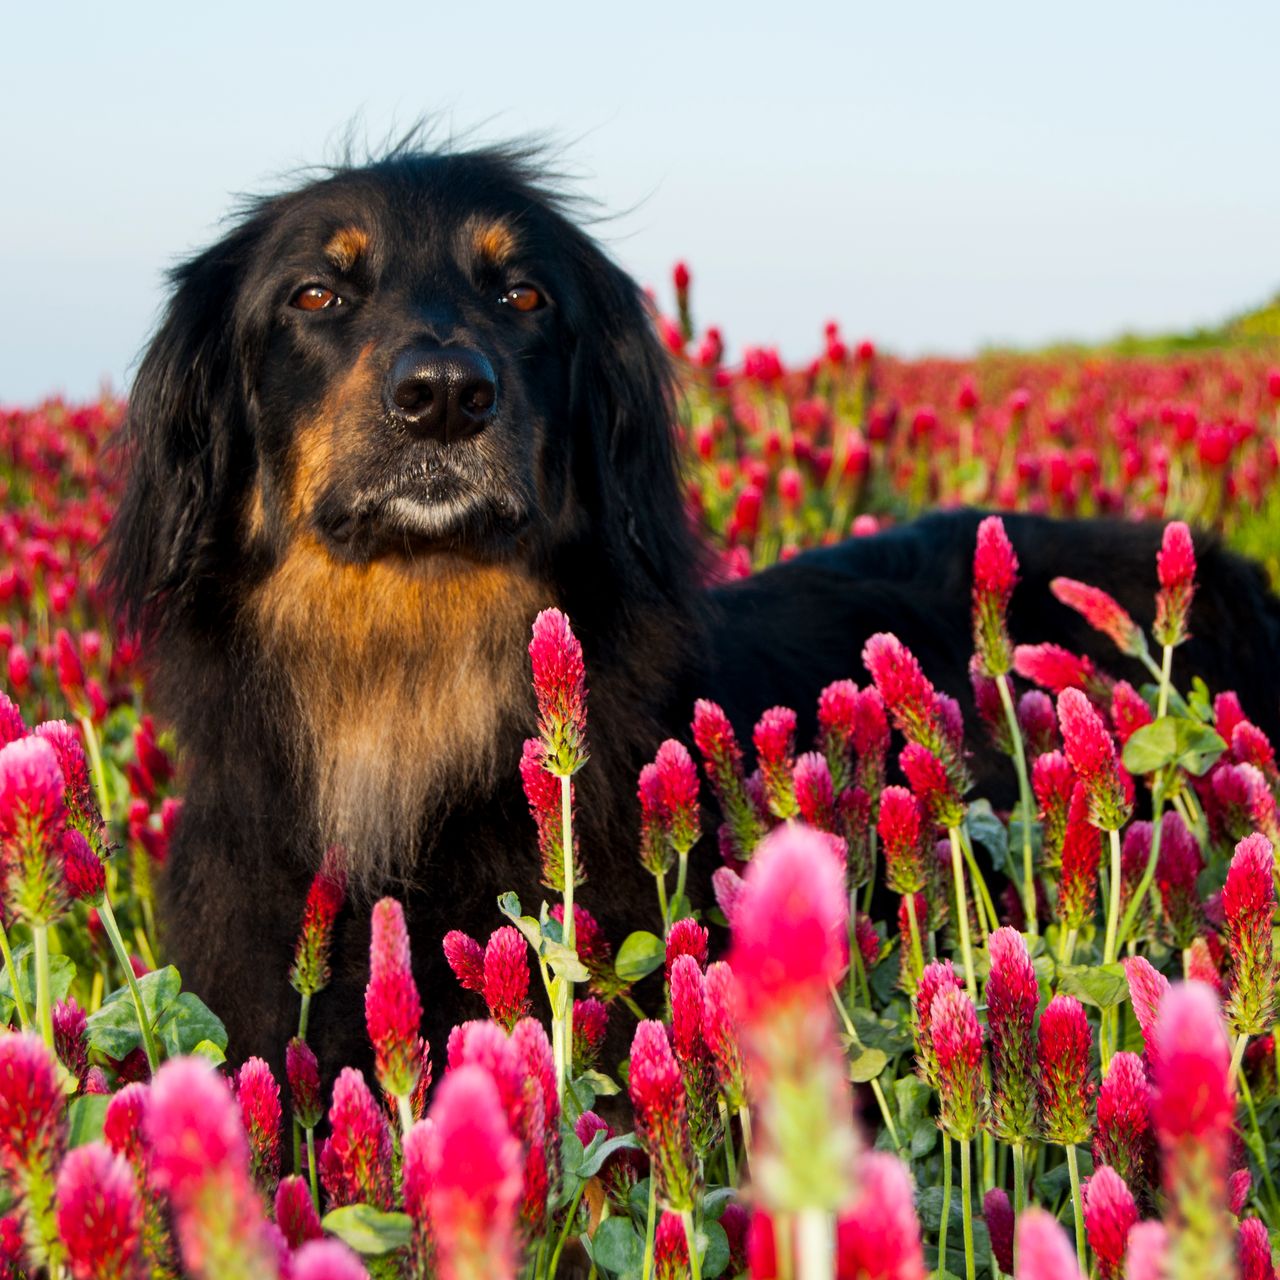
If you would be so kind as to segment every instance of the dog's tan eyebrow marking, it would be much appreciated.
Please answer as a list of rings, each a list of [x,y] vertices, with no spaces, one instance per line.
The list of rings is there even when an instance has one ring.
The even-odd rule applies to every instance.
[[[346,226],[337,230],[325,244],[323,253],[339,271],[349,271],[368,249],[369,237],[367,231],[355,226]]]
[[[466,230],[470,240],[470,247],[477,257],[492,265],[499,266],[514,256],[517,246],[517,240],[514,229],[507,220],[474,217],[468,221]]]

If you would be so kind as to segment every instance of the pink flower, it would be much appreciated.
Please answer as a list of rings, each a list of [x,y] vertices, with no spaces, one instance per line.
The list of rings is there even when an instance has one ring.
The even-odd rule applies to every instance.
[[[1158,1046],[1155,1035],[1155,1030],[1160,1004],[1170,988],[1168,980],[1150,965],[1144,957],[1136,956],[1124,960],[1132,1007],[1143,1033],[1148,1061],[1154,1069],[1158,1054]]]
[[[1083,1188],[1084,1216],[1089,1244],[1098,1260],[1102,1280],[1111,1280],[1123,1274],[1124,1256],[1129,1231],[1139,1217],[1135,1200],[1123,1178],[1109,1166],[1098,1166]]]
[[[544,768],[558,776],[570,776],[586,763],[586,696],[585,671],[581,646],[571,629],[567,618],[559,609],[541,611],[535,618],[529,650],[539,714],[539,732],[544,748]]]
[[[1119,830],[1132,814],[1132,799],[1126,786],[1114,743],[1105,725],[1085,695],[1076,689],[1066,689],[1058,697],[1058,712],[1067,758],[1085,786],[1088,793],[1091,822],[1105,830]]]
[[[412,972],[409,940],[401,904],[393,898],[383,898],[373,908],[370,959],[370,979],[365,991],[365,1008],[368,1033],[375,1051],[377,1076],[383,1088],[396,1097],[409,1097],[418,1081],[422,1058],[419,1038],[421,1003]]]
[[[66,813],[63,796],[64,781],[54,748],[42,738],[33,735],[13,741],[0,749],[0,848],[8,874],[8,883],[4,886],[7,905],[17,916],[35,923],[45,923],[57,917],[65,907],[62,860],[60,856]]]
[[[949,828],[959,826],[965,816],[959,788],[943,761],[933,752],[920,744],[912,742],[906,745],[900,755],[899,762],[912,790],[921,802],[933,823]]]
[[[825,687],[819,697],[817,714],[821,749],[827,764],[834,791],[838,793],[851,783],[853,778],[853,752],[858,691],[852,680],[839,680]]]
[[[766,800],[769,809],[776,817],[784,819],[794,816],[797,811],[793,780],[796,719],[795,712],[785,707],[774,707],[764,712],[754,730],[753,739],[763,780]]]
[[[1061,844],[1061,870],[1057,911],[1062,924],[1069,929],[1078,929],[1093,916],[1096,899],[1099,867],[1102,851],[1101,832],[1090,822],[1088,792],[1083,782],[1076,781],[1073,788]]]
[[[1276,972],[1273,938],[1273,918],[1275,910],[1274,857],[1271,845],[1264,835],[1254,834],[1237,844],[1221,897],[1233,967],[1231,994],[1227,1009],[1229,1023],[1236,1034],[1259,1035],[1267,1030],[1272,1020],[1275,1004]]]
[[[669,985],[671,1012],[672,1045],[678,1061],[682,1064],[700,1059],[706,1052],[702,1034],[703,976],[697,960],[688,954],[677,956],[670,972]]]
[[[876,633],[866,642],[862,654],[863,662],[871,673],[877,689],[896,725],[908,740],[932,748],[940,746],[940,733],[936,713],[936,691],[923,672],[916,658],[896,636],[888,633]]]
[[[744,1106],[746,1095],[745,1072],[740,1041],[739,1010],[740,997],[737,981],[730,966],[723,961],[708,965],[703,985],[703,1007],[702,1030],[705,1042],[710,1053],[718,1084],[731,1109],[736,1112]]]
[[[57,1224],[67,1255],[67,1264],[74,1280],[139,1280],[144,1273],[141,1253],[143,1212],[132,1170],[127,1162],[98,1141],[72,1149],[64,1161],[57,1178]]]
[[[963,983],[949,960],[929,962],[923,970],[913,1000],[914,1007],[913,1030],[916,1048],[917,1069],[922,1079],[933,1088],[938,1088],[938,1061],[932,1034],[932,1006],[938,996],[948,990],[963,992]]]
[[[242,1119],[250,1145],[252,1174],[255,1182],[264,1193],[271,1194],[280,1175],[282,1113],[278,1086],[267,1063],[255,1057],[247,1060],[236,1078],[236,1093]]]
[[[1145,1195],[1149,1186],[1153,1157],[1153,1149],[1150,1113],[1150,1090],[1143,1062],[1135,1053],[1119,1052],[1113,1056],[1098,1094],[1097,1123],[1093,1146],[1094,1164],[1112,1166],[1138,1196]]]
[[[525,739],[519,768],[523,787],[537,831],[543,884],[559,892],[564,891],[564,864],[561,784],[556,776],[544,767],[545,748],[541,738]],[[585,880],[579,861],[576,833],[574,839],[575,884]],[[575,798],[575,786],[571,783],[570,792],[571,808]]]
[[[1086,1144],[1091,1136],[1089,1116],[1093,1087],[1089,1079],[1092,1038],[1086,1015],[1079,1001],[1070,996],[1058,995],[1051,1000],[1041,1016],[1039,1035],[1039,1090],[1041,1129],[1047,1141],[1064,1145]]]
[[[1157,607],[1153,631],[1160,644],[1169,646],[1181,644],[1188,637],[1187,622],[1195,587],[1196,559],[1189,528],[1183,522],[1171,522],[1164,530],[1161,549],[1157,556],[1157,570],[1160,586],[1156,599]]]
[[[990,969],[985,989],[991,1044],[991,1131],[1004,1142],[1022,1142],[1033,1135],[1036,1115],[1035,1056],[1035,1015],[1040,996],[1037,980],[1023,936],[1015,928],[1003,927],[991,934],[988,943]]]
[[[698,798],[699,784],[696,768],[686,748],[675,739],[667,739],[659,748],[652,765],[646,767],[649,783],[641,786],[642,803],[648,797],[652,820],[657,823],[666,841],[678,855],[686,856],[701,835],[701,822]]]
[[[798,757],[793,774],[793,781],[796,803],[801,817],[808,825],[832,831],[835,827],[835,793],[827,759],[819,752],[807,752]]]
[[[885,1152],[869,1152],[860,1162],[859,1195],[853,1206],[839,1217],[837,1224],[837,1276],[844,1280],[925,1280],[925,1269],[911,1175],[902,1161]]]
[[[1055,749],[1058,739],[1056,716],[1052,700],[1040,690],[1032,689],[1023,694],[1017,703],[1017,720],[1026,745],[1027,754],[1034,761],[1044,754]]]
[[[293,1113],[298,1124],[304,1129],[314,1129],[320,1122],[323,1112],[318,1064],[316,1057],[304,1040],[296,1036],[289,1042],[286,1052],[286,1073],[290,1089]]]
[[[1043,848],[1045,860],[1051,865],[1060,858],[1067,821],[1068,809],[1076,779],[1069,763],[1061,752],[1050,751],[1037,758],[1032,769],[1032,786],[1044,828]]]
[[[516,1219],[521,1196],[523,1158],[519,1141],[511,1130],[494,1079],[480,1066],[464,1066],[446,1073],[431,1108],[424,1152],[428,1213],[435,1242],[437,1273],[441,1280],[499,1280],[516,1275]]]
[[[62,870],[66,890],[71,899],[87,901],[95,905],[101,905],[106,885],[105,868],[85,837],[79,830],[68,828],[63,833],[61,844]]]
[[[411,1127],[403,1142],[402,1175],[403,1207],[413,1222],[414,1234],[410,1249],[416,1263],[420,1261],[424,1270],[429,1263],[431,1250],[430,1208],[431,1174],[429,1164],[430,1135],[434,1122],[429,1120],[420,1120]]]
[[[877,688],[870,687],[854,692],[851,708],[851,729],[853,745],[857,755],[855,783],[870,795],[878,795],[883,785],[885,765],[889,744],[890,734],[884,702]]]
[[[731,962],[739,979],[749,1014],[782,1000],[825,1001],[827,988],[844,969],[848,904],[842,867],[820,834],[804,828],[779,828],[763,841],[747,872],[744,890],[736,911]]]
[[[88,1027],[86,1015],[73,996],[69,996],[66,1000],[57,1001],[53,1006],[52,1015],[55,1051],[60,1061],[78,1081],[83,1081],[88,1069]]]
[[[1275,1280],[1276,1273],[1272,1258],[1271,1244],[1265,1225],[1259,1218],[1241,1220],[1237,1234],[1236,1248],[1241,1280]]]
[[[1252,1176],[1248,1168],[1242,1168],[1232,1173],[1228,1181],[1229,1195],[1229,1207],[1232,1214],[1238,1218],[1242,1216],[1252,1189]]]
[[[484,962],[485,952],[478,942],[462,931],[453,930],[445,934],[443,948],[447,962],[464,989],[479,993],[484,992]]]
[[[0,747],[27,735],[28,729],[16,704],[4,693],[0,690]]]
[[[921,808],[915,796],[904,787],[889,786],[882,793],[877,827],[885,860],[886,882],[893,891],[900,894],[912,894],[924,889],[928,881],[921,838]]]
[[[35,1166],[51,1171],[64,1141],[63,1098],[54,1057],[37,1035],[18,1032],[0,1035],[0,1163],[12,1173]]]
[[[1214,727],[1222,738],[1228,743],[1232,742],[1235,726],[1247,720],[1235,691],[1225,691],[1214,698]]]
[[[1151,711],[1145,699],[1126,681],[1117,681],[1112,691],[1111,714],[1117,737],[1122,745],[1126,743],[1135,731],[1151,723],[1153,719]]]
[[[684,1085],[679,1067],[671,1052],[665,1028],[659,1022],[643,1021],[638,1026],[633,1040],[630,1062],[629,1091],[636,1118],[636,1131],[652,1160],[659,1201],[665,1207],[683,1211],[692,1208],[696,1173]]]
[[[689,916],[674,922],[668,933],[665,946],[665,978],[669,983],[673,965],[679,955],[688,955],[696,959],[699,969],[705,969],[708,957],[709,937],[708,930]]]
[[[574,1001],[573,1028],[573,1062],[583,1070],[592,1069],[598,1062],[604,1047],[608,1029],[609,1017],[608,1007],[596,998]]]
[[[1012,669],[1013,649],[1008,630],[1007,614],[1010,600],[1018,578],[1018,560],[999,516],[989,516],[979,524],[973,567],[972,610],[974,647],[984,673],[992,677],[1006,674]]]
[[[280,1180],[275,1193],[275,1220],[291,1249],[296,1250],[309,1240],[323,1239],[323,1229],[306,1181],[302,1177],[291,1175]]]
[[[1089,690],[1097,686],[1099,678],[1093,663],[1087,656],[1077,655],[1055,644],[1047,643],[1038,645],[1018,645],[1014,652],[1014,669],[1018,674],[1057,695],[1070,688]]]
[[[1147,647],[1142,631],[1118,602],[1104,590],[1069,578],[1059,577],[1051,581],[1051,590],[1058,599],[1081,614],[1090,626],[1108,636],[1124,654],[1136,657],[1145,652]]]
[[[504,926],[492,934],[485,948],[483,962],[483,994],[492,1017],[508,1031],[529,1011],[528,995],[530,975],[525,938],[514,927]]]
[[[986,1193],[983,1199],[983,1216],[997,1265],[1006,1274],[1013,1275],[1013,1248],[1015,1223],[1014,1212],[1007,1192],[1002,1188],[996,1187]]]
[[[339,1075],[334,1085],[331,1105],[328,1116],[332,1135],[322,1148],[318,1161],[319,1177],[333,1208],[364,1201],[383,1209],[390,1209],[392,1200],[391,1170],[392,1150],[391,1136],[383,1113],[358,1070],[346,1067]]]
[[[1134,1225],[1130,1230],[1125,1258],[1125,1268],[1126,1280],[1164,1280],[1166,1275],[1165,1264],[1168,1240],[1164,1224],[1157,1221],[1142,1221]]]
[[[336,845],[327,850],[321,866],[309,889],[290,979],[293,988],[305,997],[314,995],[327,986],[330,978],[330,954],[334,922],[345,901],[346,893],[346,874],[342,864],[342,852]]]
[[[655,1230],[653,1272],[655,1280],[684,1280],[689,1274],[689,1257],[687,1239],[683,1222],[679,1215],[664,1211]]]
[[[125,1086],[110,1098],[104,1121],[104,1139],[114,1152],[125,1157],[138,1174],[144,1180],[149,1158],[149,1146],[146,1140],[146,1115],[150,1105],[150,1090],[146,1085],[135,1083]]]
[[[291,1280],[369,1280],[369,1273],[351,1250],[337,1240],[316,1240],[305,1243],[293,1257],[291,1265]]]
[[[1163,908],[1175,947],[1180,950],[1190,946],[1201,928],[1202,910],[1196,881],[1204,865],[1198,843],[1176,812],[1168,812],[1162,818],[1162,837],[1156,876]]]
[[[727,823],[732,831],[740,856],[749,857],[763,834],[764,824],[747,795],[743,775],[742,754],[732,727],[723,710],[714,702],[699,700],[695,705],[693,724],[694,741],[704,760],[704,769]]]
[[[155,1187],[167,1194],[174,1209],[183,1259],[187,1268],[200,1276],[273,1275],[276,1255],[249,1171],[249,1150],[236,1105],[224,1080],[198,1058],[180,1058],[162,1065],[152,1082],[150,1103],[145,1116],[146,1134],[152,1152],[151,1173]]]
[[[1085,1280],[1065,1232],[1055,1219],[1045,1210],[1032,1206],[1025,1210],[1016,1223],[1016,1241],[1018,1256],[1017,1280]]]
[[[944,989],[935,996],[931,1004],[931,1041],[936,1056],[941,1107],[940,1123],[948,1135],[959,1140],[970,1140],[976,1135],[983,1102],[982,1061],[982,1033],[972,1001],[961,991]]]

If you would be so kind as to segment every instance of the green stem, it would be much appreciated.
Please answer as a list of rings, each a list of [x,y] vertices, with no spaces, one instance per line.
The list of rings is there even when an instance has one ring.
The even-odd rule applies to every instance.
[[[0,949],[6,969],[9,975],[15,1005],[22,1030],[29,1031],[31,1026],[30,1015],[21,989],[18,973],[11,950],[7,930],[0,923]]]
[[[1108,912],[1104,951],[1104,964],[1114,963],[1117,955],[1119,931],[1119,906],[1122,886],[1121,845],[1118,830],[1110,830],[1108,834],[1110,849],[1110,875]]]
[[[938,1241],[938,1264],[937,1271],[940,1276],[946,1272],[948,1230],[952,1185],[952,1162],[950,1138],[944,1130],[942,1134],[944,1182],[942,1212]]]
[[[1069,1172],[1075,1224],[1075,1237],[1077,1258],[1082,1271],[1086,1264],[1085,1228],[1077,1156],[1074,1144],[1066,1144],[1065,1149]]]
[[[976,1006],[978,1000],[977,985],[970,938],[968,906],[958,828],[948,828],[956,902],[956,913],[968,994]]]
[[[546,1275],[553,1279],[556,1275],[561,1254],[575,1219],[586,1185],[586,1179],[580,1179],[578,1187],[568,1207],[564,1223],[556,1243]]]
[[[300,1176],[302,1172],[301,1148],[302,1140],[302,1130],[295,1117],[292,1124],[293,1166],[294,1174]]]
[[[1014,1191],[1013,1203],[1016,1222],[1026,1207],[1025,1147],[1021,1141],[1012,1143]],[[1015,1232],[1014,1255],[1014,1274],[1017,1274],[1017,1259],[1016,1232]]]
[[[742,1130],[743,1148],[743,1167],[749,1178],[751,1167],[751,1160],[753,1148],[752,1125],[749,1106],[745,1104],[738,1113],[738,1117]]]
[[[1230,1065],[1228,1079],[1229,1087],[1233,1085],[1239,1072],[1243,1056],[1249,1037],[1248,1033],[1240,1032],[1235,1039]]]
[[[884,1093],[878,1077],[872,1079],[870,1083],[880,1111],[896,1153],[901,1158],[906,1158]]]
[[[1238,1079],[1241,1094],[1244,1100],[1252,1129],[1256,1140],[1258,1160],[1264,1182],[1270,1196],[1273,1215],[1280,1215],[1280,1197],[1270,1171],[1270,1161],[1265,1154],[1268,1149],[1261,1134],[1256,1109],[1246,1077],[1242,1072]]]
[[[414,1122],[410,1098],[406,1095],[395,1095],[397,1107],[403,1138],[407,1139]]]
[[[688,850],[678,853],[676,892],[674,896],[674,903],[679,906],[683,906],[685,901],[685,892],[688,864]]]
[[[697,1245],[697,1238],[692,1209],[682,1211],[680,1215],[684,1228],[688,1251],[691,1276],[693,1280],[701,1280],[701,1261]]]
[[[835,1274],[834,1232],[830,1215],[821,1209],[807,1208],[798,1211],[795,1218],[798,1263],[796,1280],[830,1280]],[[695,1272],[694,1280],[699,1280]]]
[[[159,1052],[141,994],[108,896],[104,895],[98,910],[105,930],[124,974],[134,1005],[150,1070],[153,1075],[158,1068],[160,1059]]]
[[[571,952],[575,952],[575,932],[574,893],[576,872],[572,835],[571,779],[569,775],[561,775],[561,803],[564,889],[563,894],[564,917],[563,928],[564,946]],[[564,987],[559,1018],[562,1024],[562,1075],[558,1081],[560,1098],[564,1098],[568,1082],[572,1074],[572,1043],[573,983],[563,975],[558,976]]]
[[[78,720],[84,736],[90,761],[91,773],[101,814],[105,820],[110,817],[110,798],[105,770],[95,729],[92,721],[88,716],[80,715]]]
[[[976,1261],[973,1240],[972,1215],[971,1160],[971,1139],[960,1139],[962,1194],[962,1215],[966,1273],[966,1280],[975,1280]]]
[[[314,1129],[308,1128],[305,1132],[307,1155],[308,1173],[311,1195],[318,1213],[321,1205],[319,1190]]]
[[[663,925],[663,932],[664,938],[670,927],[669,908],[665,884],[665,873],[654,872]]]
[[[34,945],[36,1004],[36,1020],[39,1031],[47,1046],[52,1050],[54,1045],[54,1035],[52,1018],[50,964],[48,938],[48,923],[37,922],[32,925]]]
[[[649,1183],[647,1218],[646,1224],[645,1245],[642,1273],[642,1280],[649,1280],[653,1273],[655,1224],[656,1214],[656,1179],[651,1171]]]
[[[310,993],[303,993],[301,997],[298,1030],[298,1037],[305,1040],[308,1028],[311,997]]]
[[[962,825],[957,830],[965,859],[976,888],[975,902],[981,906],[980,918],[984,910],[988,922],[984,927],[984,936],[999,927],[999,917],[981,871],[977,864],[971,844]]]
[[[910,990],[914,991],[923,971],[924,963],[918,922],[915,907],[915,893],[904,894],[904,901],[907,908],[912,959],[912,985]]]
[[[1018,780],[1022,819],[1023,870],[1022,881],[1023,907],[1027,930],[1033,938],[1038,935],[1038,925],[1035,886],[1035,874],[1031,834],[1032,798],[1024,747],[1007,675],[999,674],[996,680],[1014,748],[1014,762]]]
[[[1162,655],[1162,661],[1159,674],[1159,686],[1156,718],[1161,719],[1167,715],[1170,688],[1173,647],[1169,645],[1164,645]]]
[[[732,1116],[727,1102],[723,1095],[717,1095],[717,1106],[721,1121],[724,1138],[724,1147],[726,1159],[727,1175],[730,1187],[737,1188],[739,1184],[734,1143],[731,1127]]]

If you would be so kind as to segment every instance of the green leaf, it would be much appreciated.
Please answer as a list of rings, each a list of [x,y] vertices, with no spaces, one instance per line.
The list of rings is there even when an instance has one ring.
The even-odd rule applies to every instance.
[[[194,993],[182,992],[165,1010],[156,1026],[156,1031],[169,1058],[192,1053],[200,1043],[208,1043],[224,1052],[227,1045],[227,1034],[224,1024]]]
[[[612,1078],[596,1070],[589,1070],[581,1073],[576,1079],[587,1083],[597,1098],[615,1096],[620,1092],[619,1085]]]
[[[931,1152],[936,1144],[939,1133],[937,1126],[928,1109],[933,1091],[913,1073],[894,1081],[894,1092],[899,1114],[899,1135],[907,1140],[912,1159],[919,1159]]]
[[[363,1202],[330,1211],[322,1220],[323,1228],[340,1239],[355,1251],[365,1256],[378,1256],[406,1246],[410,1243],[412,1235],[412,1219],[406,1214],[397,1212],[387,1213]]]
[[[202,1057],[215,1066],[220,1065],[226,1061],[224,1049],[214,1042],[207,1040],[202,1040],[191,1049],[192,1055]]]
[[[738,1197],[739,1193],[734,1187],[723,1186],[707,1191],[702,1198],[701,1206],[704,1219],[719,1221],[726,1207]]]
[[[855,1083],[866,1083],[879,1076],[887,1065],[888,1057],[882,1050],[868,1047],[864,1047],[860,1053],[849,1062],[849,1079]]]
[[[27,943],[13,951],[14,965],[18,973],[19,988],[24,998],[29,1012],[34,1016],[36,1002],[32,944]],[[51,954],[50,962],[51,1004],[66,998],[77,972],[76,966],[70,958],[62,954]],[[11,977],[7,966],[0,966],[0,1020],[11,1021],[16,1008]]]
[[[1122,760],[1128,772],[1138,775],[1147,775],[1174,763],[1194,776],[1201,776],[1209,770],[1227,748],[1224,740],[1211,727],[1188,718],[1167,715],[1133,732],[1123,748]]]
[[[543,934],[539,922],[532,917],[522,914],[520,900],[515,894],[510,892],[499,896],[498,903],[500,912],[510,920],[530,943],[537,953],[543,941]]]
[[[109,1095],[97,1094],[78,1097],[71,1101],[68,1108],[68,1146],[73,1148],[102,1138],[105,1115],[111,1099]]]
[[[626,938],[619,949],[614,968],[620,980],[633,983],[650,974],[665,962],[665,945],[662,939],[647,931],[639,931],[631,934]]]
[[[575,952],[562,944],[545,937],[537,947],[538,954],[544,959],[555,974],[573,983],[587,983],[591,976]]]
[[[142,1044],[142,1036],[128,986],[117,989],[108,995],[99,1009],[88,1018],[89,1044],[113,1059],[120,1059]],[[157,1018],[178,996],[181,988],[178,971],[171,965],[137,980],[145,1014],[153,1026]]]
[[[1069,965],[1060,967],[1057,972],[1058,987],[1061,992],[1074,996],[1085,1003],[1101,1009],[1113,1008],[1128,999],[1129,991],[1125,969],[1119,962],[1106,965],[1092,966]]]
[[[980,844],[988,850],[993,868],[998,872],[1003,871],[1008,861],[1009,847],[1009,837],[1004,825],[994,813],[986,800],[977,800],[968,807],[964,822],[972,843]]]
[[[628,1218],[621,1217],[608,1217],[600,1224],[592,1238],[592,1257],[598,1267],[621,1275],[632,1273],[638,1274],[643,1264],[644,1254],[644,1241]]]
[[[625,1134],[607,1140],[594,1149],[584,1154],[578,1172],[585,1179],[596,1175],[611,1155],[620,1150],[638,1150],[642,1148],[634,1134]]]
[[[702,1258],[701,1274],[709,1280],[713,1280],[723,1274],[730,1261],[730,1252],[725,1229],[716,1221],[707,1221],[697,1235],[697,1242]]]

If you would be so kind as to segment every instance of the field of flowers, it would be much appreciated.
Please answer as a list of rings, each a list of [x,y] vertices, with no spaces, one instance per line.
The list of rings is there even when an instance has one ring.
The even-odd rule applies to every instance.
[[[663,742],[637,782],[643,815],[634,853],[655,876],[649,930],[606,939],[575,876],[571,777],[590,764],[589,679],[569,619],[550,609],[534,623],[529,662],[541,718],[521,768],[552,899],[496,902],[488,940],[451,932],[442,943],[457,979],[490,1014],[426,1046],[400,904],[376,905],[366,1008],[376,1078],[348,1067],[325,1092],[305,1032],[328,979],[331,925],[346,896],[340,855],[326,862],[308,897],[292,974],[300,1018],[282,1082],[258,1059],[229,1072],[216,991],[188,992],[164,957],[153,892],[182,808],[173,742],[149,717],[137,642],[113,631],[94,581],[95,551],[113,504],[104,446],[123,410],[118,401],[0,409],[0,870],[0,951],[0,1276],[288,1278],[584,1276],[878,1280],[1012,1275],[1028,1280],[1275,1277],[1280,1138],[1274,925],[1280,765],[1230,690],[1171,687],[1168,655],[1185,639],[1197,568],[1186,524],[1214,529],[1280,574],[1280,345],[1265,341],[1154,357],[993,355],[972,361],[897,361],[828,327],[822,355],[798,369],[757,348],[729,367],[717,331],[693,332],[686,270],[676,269],[676,315],[660,324],[680,367],[691,509],[719,542],[726,576],[944,504],[1160,518],[1167,532],[1150,580],[1159,608],[1150,638],[1103,592],[1060,578],[1053,589],[1151,673],[1139,689],[1050,646],[1019,646],[1005,619],[1019,569],[997,516],[983,522],[974,551],[973,678],[982,720],[967,735],[1006,755],[1021,801],[1006,814],[971,792],[960,714],[891,634],[872,638],[860,669],[821,693],[818,742],[797,743],[795,709],[770,708],[743,745],[714,703],[691,706],[689,744]],[[684,892],[698,841],[719,849],[714,912],[695,919]],[[628,1027],[629,1061],[601,1060],[609,1023]],[[633,984],[663,969],[663,1006],[641,1009]]]

